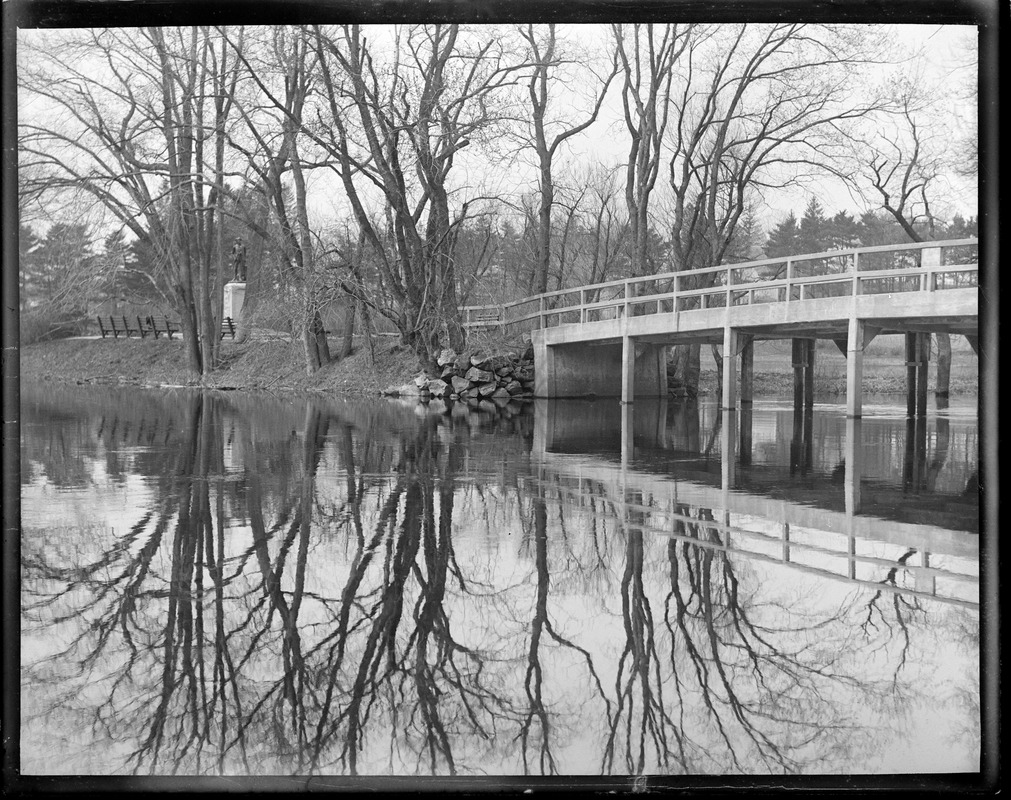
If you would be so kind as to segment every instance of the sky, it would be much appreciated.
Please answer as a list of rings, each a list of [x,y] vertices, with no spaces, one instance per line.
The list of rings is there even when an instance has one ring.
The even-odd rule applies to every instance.
[[[971,92],[974,81],[975,29],[969,26],[902,25],[891,26],[889,55],[912,54],[901,64],[881,67],[880,76],[900,70],[915,72],[920,80],[938,88],[934,95],[942,100],[931,113],[952,143],[960,139],[971,127],[977,108]],[[463,196],[486,196],[516,204],[519,194],[536,191],[536,174],[529,151],[522,151],[513,137],[503,136],[494,143],[494,152],[473,147],[463,152],[454,168],[454,179]],[[611,86],[597,122],[584,133],[566,143],[559,152],[555,176],[562,187],[594,161],[616,168],[619,188],[628,151],[628,137],[622,118],[619,86],[616,79]],[[766,232],[791,211],[801,215],[810,197],[815,196],[829,215],[841,210],[856,213],[875,207],[875,199],[858,197],[839,180],[822,175],[804,185],[766,192],[754,210]],[[310,209],[315,225],[331,226],[348,216],[348,207],[334,175],[321,170],[310,176],[310,185],[315,189]],[[609,30],[604,25],[560,25],[558,29],[559,48],[577,58],[606,50]],[[934,204],[941,217],[977,215],[976,185],[953,175],[948,177],[944,199]],[[592,90],[592,80],[588,86],[586,69],[574,71],[568,84],[570,96],[558,95],[559,105],[575,107],[579,116],[585,113],[587,92]],[[23,91],[18,99],[21,119],[48,113],[43,105],[28,101]],[[20,31],[22,44],[63,34],[52,31]],[[372,38],[379,41],[391,35],[390,27],[373,27]],[[46,228],[45,219],[33,220],[38,228]]]

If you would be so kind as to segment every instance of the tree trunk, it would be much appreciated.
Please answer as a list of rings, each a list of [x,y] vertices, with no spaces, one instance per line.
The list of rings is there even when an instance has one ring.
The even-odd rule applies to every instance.
[[[673,354],[672,361],[674,377],[670,386],[675,389],[678,395],[694,398],[698,396],[700,373],[700,343],[682,345],[676,345],[672,348]]]
[[[352,351],[356,317],[358,310],[358,301],[352,295],[347,295],[345,311],[340,341],[335,359],[339,361],[348,357]]]

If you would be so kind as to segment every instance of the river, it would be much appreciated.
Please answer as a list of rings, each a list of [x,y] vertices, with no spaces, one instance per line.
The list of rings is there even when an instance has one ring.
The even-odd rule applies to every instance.
[[[217,393],[25,384],[22,388],[21,758],[24,775],[730,775],[976,772],[980,757],[979,436],[974,398],[934,410],[919,424],[906,422],[901,398],[866,398],[861,422],[846,421],[844,406],[824,401],[796,422],[788,399],[757,397],[752,411],[727,421],[713,403],[560,401],[476,408]]]

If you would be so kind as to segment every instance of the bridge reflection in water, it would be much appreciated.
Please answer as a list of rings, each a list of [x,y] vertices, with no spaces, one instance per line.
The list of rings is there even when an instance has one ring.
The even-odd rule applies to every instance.
[[[322,775],[331,787],[357,789],[360,775],[382,775],[411,791],[423,775],[636,775],[690,786],[697,776],[792,774],[975,772],[980,758],[979,621],[973,500],[960,498],[976,461],[976,424],[970,415],[928,418],[923,450],[907,470],[905,421],[864,417],[860,513],[845,508],[846,419],[820,406],[795,429],[789,408],[760,403],[753,412],[751,464],[740,465],[740,434],[714,406],[636,403],[623,417],[619,403],[535,403],[535,410],[472,411],[464,404],[409,405],[232,393],[147,392],[121,387],[25,386],[22,394],[21,681],[21,774],[231,775],[228,785],[261,790],[270,777],[236,785],[242,775]]]
[[[975,424],[962,421],[953,442],[951,419],[942,414],[927,420],[857,419],[827,410],[806,412],[800,420],[789,408],[745,412],[740,419],[713,406],[644,399],[636,402],[556,400],[536,403],[534,449],[538,485],[557,493],[562,501],[581,508],[589,504],[623,527],[711,548],[889,592],[975,608],[979,605],[979,505]],[[700,541],[697,509],[712,511]],[[791,429],[788,460],[785,456],[783,429]],[[873,442],[869,464],[866,442]]]

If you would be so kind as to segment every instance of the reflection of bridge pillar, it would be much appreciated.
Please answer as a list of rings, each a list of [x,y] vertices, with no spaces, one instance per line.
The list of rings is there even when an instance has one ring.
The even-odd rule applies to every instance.
[[[792,438],[790,445],[790,471],[791,475],[798,471],[804,474],[810,469],[812,463],[813,447],[813,410],[802,407],[794,409]]]
[[[735,487],[737,483],[736,445],[737,433],[737,419],[735,413],[724,413],[722,422],[721,439],[721,471],[722,487],[725,492]]]
[[[623,402],[621,406],[621,462],[624,468],[634,457],[634,409],[632,404]]]
[[[744,403],[743,400],[740,415],[740,462],[742,466],[747,466],[751,464],[751,460],[753,443],[753,412],[751,403]]]
[[[907,381],[907,416],[926,416],[926,410],[929,350],[929,333],[905,333],[905,346]]]
[[[916,493],[925,488],[927,468],[926,460],[927,452],[927,442],[926,417],[919,417],[913,418],[908,418],[906,422],[906,437],[904,457],[903,480],[904,491]]]
[[[861,509],[861,477],[864,465],[864,455],[862,443],[862,421],[858,418],[850,418],[846,419],[845,450],[844,458],[845,462],[844,484],[845,506],[847,516],[859,513]]]
[[[916,591],[923,592],[933,595],[936,594],[936,576],[930,569],[930,553],[924,549],[921,556],[922,569],[915,569],[914,576],[914,586]]]

